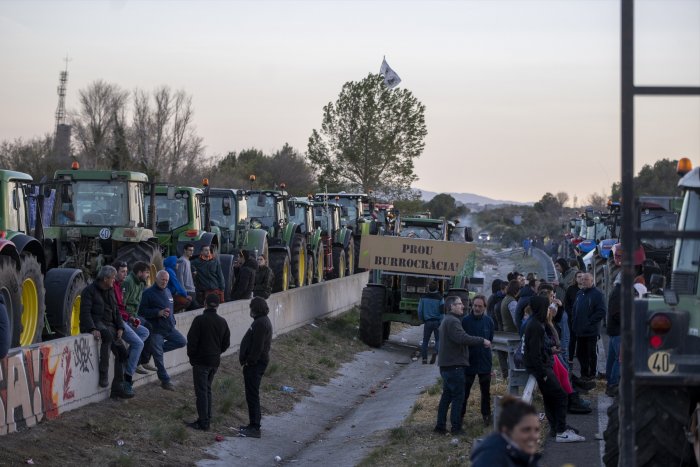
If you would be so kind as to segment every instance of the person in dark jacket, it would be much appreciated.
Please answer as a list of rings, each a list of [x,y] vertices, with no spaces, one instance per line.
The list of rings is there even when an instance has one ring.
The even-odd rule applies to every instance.
[[[472,467],[537,467],[539,463],[538,444],[541,427],[537,412],[533,406],[511,395],[505,395],[501,401],[501,410],[498,422],[497,430],[484,439],[473,451],[470,458]]]
[[[177,276],[177,263],[178,259],[175,255],[167,257],[164,261],[164,269],[168,272],[169,276],[168,288],[170,291],[174,301],[174,312],[176,313],[188,309],[192,300],[185,289],[180,282]]]
[[[8,354],[11,343],[11,332],[7,308],[4,301],[4,297],[0,294],[0,359],[5,358]]]
[[[573,309],[577,294],[581,287],[583,273],[573,267],[569,269],[565,278],[565,282],[567,286],[564,301],[564,308],[566,311],[569,322],[569,326],[570,336],[568,354],[567,352],[569,367],[570,369],[572,367],[573,361],[575,355],[577,339],[573,327]],[[566,277],[570,277],[571,281],[570,283],[566,283]]]
[[[271,294],[274,280],[274,274],[270,267],[267,264],[267,259],[264,254],[259,254],[257,260],[258,268],[255,277],[255,284],[253,290],[253,296],[268,299]]]
[[[265,300],[259,297],[254,297],[250,303],[250,315],[254,321],[244,336],[240,345],[239,354],[239,361],[243,368],[246,400],[249,414],[249,425],[241,427],[239,436],[246,437],[261,438],[260,426],[261,418],[259,389],[262,377],[269,363],[269,354],[272,337],[272,326],[268,315],[269,309]]]
[[[606,394],[611,397],[614,397],[619,382],[620,372],[619,359],[620,355],[621,313],[621,281],[622,275],[619,273],[614,283],[614,287],[609,299],[607,313],[607,333],[609,337],[609,342],[606,366],[606,373],[607,381]]]
[[[464,313],[464,305],[460,296],[448,296],[445,300],[445,309],[446,313],[439,328],[440,342],[440,350],[438,356],[438,363],[443,381],[443,389],[438,408],[437,420],[434,431],[441,434],[446,433],[447,412],[451,405],[451,434],[459,435],[464,433],[461,426],[461,410],[464,400],[465,378],[465,368],[469,366],[469,345],[481,345],[490,349],[491,341],[483,338],[471,336],[466,333],[462,327],[461,320]]]
[[[500,279],[495,279],[492,284],[492,295],[489,297],[487,305],[487,314],[492,317],[495,324],[495,331],[503,331],[503,326],[500,313],[501,303],[505,296],[508,282]],[[495,350],[498,359],[502,377],[505,380],[508,376],[508,353],[504,351]]]
[[[239,270],[239,274],[236,278],[234,289],[231,296],[232,300],[250,299],[255,285],[256,275],[258,268],[257,260],[249,250],[243,250],[242,252],[244,261]]]
[[[157,374],[163,389],[175,391],[175,386],[171,381],[164,364],[163,357],[164,353],[186,346],[186,339],[176,328],[176,323],[174,315],[174,304],[172,296],[168,288],[169,275],[167,271],[161,269],[156,276],[156,281],[154,285],[144,290],[139,307],[139,312],[142,317],[148,320],[152,328],[151,339],[151,350],[157,370]]]
[[[429,343],[431,336],[435,335],[435,345],[434,352],[429,363],[434,364],[438,355],[439,347],[439,335],[438,331],[443,315],[443,307],[444,301],[442,296],[438,291],[438,283],[432,280],[429,285],[429,293],[425,295],[419,300],[418,309],[418,319],[424,322],[423,335],[423,339],[421,347],[422,364],[428,364],[427,353]]]
[[[113,289],[117,274],[116,268],[109,266],[103,266],[99,271],[94,282],[84,288],[81,293],[80,318],[80,333],[91,333],[95,339],[101,341],[99,359],[99,384],[102,388],[108,386],[109,357],[110,349],[115,356],[115,368],[110,397],[130,398],[134,396],[133,389],[128,385],[124,384],[124,367],[128,354],[126,347],[122,340],[125,325],[120,315]]]
[[[606,306],[602,292],[593,285],[593,276],[589,273],[583,273],[582,278],[582,287],[577,294],[574,306],[574,318],[573,329],[577,339],[577,357],[581,366],[581,378],[585,380],[592,380],[596,377],[597,365],[597,359],[596,346],[600,331],[601,322],[606,315]]]
[[[552,431],[556,438],[556,442],[563,443],[585,441],[585,438],[579,435],[572,429],[567,427],[566,420],[568,397],[558,381],[553,369],[552,351],[549,347],[545,329],[545,323],[550,303],[548,298],[541,296],[535,296],[530,301],[530,306],[532,310],[532,315],[527,324],[524,337],[524,361],[526,370],[535,377],[544,403],[545,413]]]
[[[187,353],[192,367],[198,420],[185,424],[191,428],[205,431],[209,430],[212,417],[212,393],[211,388],[214,377],[220,364],[220,355],[228,349],[230,344],[230,331],[226,320],[220,316],[216,312],[220,302],[218,295],[210,294],[206,299],[204,313],[194,318],[187,336]]]
[[[509,280],[506,290],[506,296],[501,300],[500,309],[501,321],[503,328],[504,332],[518,333],[518,329],[515,325],[515,313],[517,305],[517,297],[521,287],[519,282],[517,279]],[[522,277],[520,274],[516,277]]]
[[[191,261],[191,266],[194,278],[198,302],[203,303],[206,296],[213,292],[220,296],[220,302],[224,301],[223,291],[225,290],[225,282],[222,268],[218,259],[212,254],[210,246],[206,245],[201,247],[199,256]]]
[[[464,418],[472,385],[478,374],[481,397],[481,414],[485,426],[489,426],[491,422],[490,391],[492,364],[492,350],[481,345],[469,346],[469,366],[465,368],[465,388],[464,403],[462,407],[462,420]],[[485,313],[486,305],[486,298],[482,295],[475,295],[472,304],[472,313],[464,317],[462,321],[462,326],[465,332],[470,335],[492,341],[494,336],[494,321]]]

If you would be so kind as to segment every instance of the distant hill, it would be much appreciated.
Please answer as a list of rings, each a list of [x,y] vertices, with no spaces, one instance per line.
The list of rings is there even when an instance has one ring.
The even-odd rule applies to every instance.
[[[498,205],[502,204],[525,205],[531,205],[534,203],[530,202],[526,203],[506,200],[497,200],[476,194],[468,193],[457,193],[449,192],[449,194],[454,197],[456,201],[460,202],[466,205],[472,204],[481,205]],[[425,190],[421,190],[422,194],[422,201],[429,201],[439,193]]]

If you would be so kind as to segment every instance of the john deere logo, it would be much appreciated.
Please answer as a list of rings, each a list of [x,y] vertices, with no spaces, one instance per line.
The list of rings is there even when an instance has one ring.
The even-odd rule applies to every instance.
[[[111,236],[111,230],[108,228],[102,228],[99,233],[99,237],[103,240],[106,240],[110,238]]]

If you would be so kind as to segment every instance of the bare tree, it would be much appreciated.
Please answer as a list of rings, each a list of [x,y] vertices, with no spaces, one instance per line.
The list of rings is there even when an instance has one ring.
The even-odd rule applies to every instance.
[[[0,142],[0,167],[6,169],[19,171],[30,174],[37,182],[44,176],[51,177],[54,171],[60,168],[57,161],[51,157],[53,142],[52,135],[46,135],[43,137],[36,137],[26,141],[19,139],[12,141],[4,141]]]
[[[587,199],[587,205],[591,207],[595,210],[604,211],[607,206],[607,201],[608,197],[603,193],[591,193]]]
[[[568,201],[569,199],[569,195],[565,192],[557,192],[555,196],[561,207],[563,208]]]

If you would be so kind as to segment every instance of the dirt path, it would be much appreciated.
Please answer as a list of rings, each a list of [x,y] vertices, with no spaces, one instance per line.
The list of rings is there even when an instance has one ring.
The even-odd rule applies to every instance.
[[[275,456],[282,457],[282,463],[294,463],[298,465],[331,464],[338,466],[355,465],[384,440],[386,430],[399,426],[409,414],[416,399],[425,388],[434,384],[439,376],[436,365],[425,365],[411,359],[422,337],[422,327],[407,328],[390,339],[382,348],[359,353],[354,360],[342,366],[339,375],[326,386],[318,386],[311,389],[312,395],[303,399],[291,412],[262,418],[263,437],[259,439],[229,438],[207,452],[219,459],[199,462],[200,466],[220,466],[245,463],[250,466],[276,465]]]

